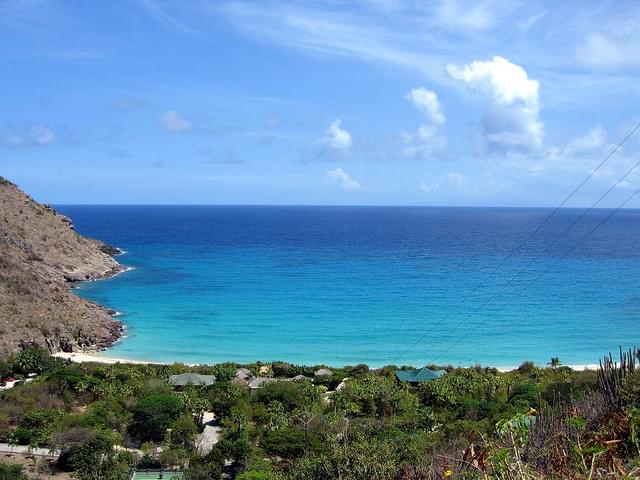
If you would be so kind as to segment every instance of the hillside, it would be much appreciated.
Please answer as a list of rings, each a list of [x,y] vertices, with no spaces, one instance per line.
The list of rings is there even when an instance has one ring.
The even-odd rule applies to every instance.
[[[10,182],[0,176],[0,355],[15,351],[25,344],[41,345],[52,352],[61,350],[70,351],[79,347],[100,347],[109,345],[121,335],[122,325],[113,319],[109,310],[80,298],[73,294],[70,288],[72,282],[102,278],[118,273],[123,268],[112,257],[118,250],[97,240],[83,237],[75,232],[69,219],[55,212],[51,207],[39,204]]]

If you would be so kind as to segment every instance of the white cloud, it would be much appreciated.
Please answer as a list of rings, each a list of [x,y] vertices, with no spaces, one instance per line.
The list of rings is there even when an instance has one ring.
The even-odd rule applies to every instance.
[[[444,188],[451,190],[460,191],[465,189],[467,185],[466,179],[462,174],[455,172],[451,172],[437,178],[433,183],[427,183],[422,181],[419,186],[420,190],[427,193],[430,193],[438,191]]]
[[[451,77],[464,83],[472,90],[480,93],[490,99],[492,106],[485,112],[482,122],[485,140],[490,150],[497,149],[538,149],[543,146],[544,126],[539,117],[540,106],[539,89],[539,82],[530,78],[524,68],[502,57],[496,56],[487,61],[477,60],[462,67],[447,64],[447,72]]]
[[[551,170],[586,173],[591,171],[608,153],[612,151],[615,145],[608,141],[608,135],[606,130],[599,125],[592,128],[585,134],[572,139],[564,145],[557,145],[546,148],[543,155],[529,169],[529,174],[538,175],[546,171]],[[626,161],[623,148],[618,154],[618,158],[615,164],[608,164],[601,168],[596,176],[607,176],[615,172],[617,167]]]
[[[446,122],[446,116],[442,113],[439,100],[436,93],[423,87],[419,87],[411,90],[405,97],[425,116],[425,122],[419,126],[418,130],[414,133],[403,133],[402,138],[407,145],[403,150],[404,156],[411,158],[422,160],[430,160],[443,151],[446,145],[446,139],[443,134],[442,127]]]
[[[486,1],[482,2],[478,1],[442,0],[435,3],[435,13],[441,23],[454,27],[479,30],[484,30],[490,28],[494,23],[494,15],[492,14],[490,2]]]
[[[320,142],[335,150],[345,151],[350,149],[352,145],[352,135],[345,129],[341,128],[341,119],[337,119],[331,123],[329,127],[325,132],[326,136],[321,139]]]
[[[640,50],[638,46],[640,43],[640,35],[637,29],[637,25],[634,24],[632,31],[627,31],[624,25],[618,24],[616,34],[589,33],[585,41],[576,48],[576,58],[581,64],[598,69],[606,69],[629,66],[636,66],[640,65]]]
[[[591,129],[588,133],[569,142],[565,148],[565,155],[569,155],[600,152],[607,142],[607,133],[605,129],[600,126],[598,126]]]
[[[424,115],[428,117],[433,124],[442,125],[447,121],[443,113],[442,114],[440,103],[435,92],[429,90],[423,87],[419,87],[411,90],[405,97],[415,105]]]
[[[407,30],[400,31],[389,28],[386,22],[368,22],[363,15],[356,16],[345,9],[333,10],[312,2],[290,3],[260,1],[262,2],[213,2],[207,6],[210,12],[226,16],[238,30],[251,37],[259,40],[305,51],[315,55],[326,55],[356,58],[376,63],[380,62],[415,69],[435,78],[443,79],[441,68],[444,63],[441,56],[423,48],[416,48],[416,42],[422,42],[421,35],[416,35]],[[393,2],[383,2],[392,8],[404,10],[401,5]],[[406,17],[406,22],[415,22],[415,16]],[[430,16],[422,16],[426,21]]]
[[[547,10],[538,13],[527,18],[525,21],[521,22],[519,26],[522,32],[527,32],[533,27],[537,24],[548,14]]]
[[[348,191],[356,191],[361,189],[361,186],[359,182],[351,178],[343,169],[338,167],[332,170],[327,171],[327,175],[332,181],[337,183],[341,186],[343,190]]]
[[[193,128],[193,123],[178,113],[172,110],[170,110],[163,114],[161,118],[161,122],[164,127],[168,130],[172,132],[178,133],[187,131]]]
[[[56,137],[55,133],[51,128],[38,125],[32,125],[23,128],[9,127],[3,137],[0,137],[0,144],[9,147],[21,147],[44,146],[52,144]]]
[[[530,107],[537,107],[539,102],[539,82],[528,78],[526,70],[520,66],[511,62],[501,56],[494,56],[492,60],[486,61],[477,60],[467,65],[460,67],[451,64],[446,67],[448,74],[455,79],[463,81],[471,88],[485,95],[492,97],[497,105],[509,105],[519,101]]]

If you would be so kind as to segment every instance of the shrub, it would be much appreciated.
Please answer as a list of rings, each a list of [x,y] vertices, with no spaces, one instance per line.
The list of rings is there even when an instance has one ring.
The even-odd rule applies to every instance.
[[[636,371],[627,376],[622,382],[620,390],[620,398],[625,405],[629,407],[640,407],[640,370],[636,370]]]
[[[535,364],[533,362],[529,361],[525,361],[518,367],[517,371],[522,374],[525,375],[530,375],[535,372],[536,368]]]
[[[185,480],[217,480],[222,478],[222,468],[216,464],[204,463],[195,463],[191,462],[188,468],[185,472]]]
[[[305,449],[304,431],[293,427],[289,427],[267,433],[264,438],[262,444],[266,451],[272,454],[287,458],[293,458],[301,455]]]
[[[276,477],[272,474],[268,472],[252,471],[248,471],[240,474],[235,477],[236,480],[276,480]]]
[[[216,480],[221,478],[225,459],[218,448],[214,447],[209,453],[202,457],[197,456],[192,458],[188,468],[185,473],[186,480]]]
[[[23,473],[22,469],[22,465],[10,465],[0,462],[0,480],[29,480],[25,473]]]
[[[170,433],[167,434],[168,445],[173,448],[182,448],[189,451],[194,448],[194,440],[198,431],[191,415],[187,413],[179,417],[172,425]]]
[[[90,405],[86,411],[81,421],[82,425],[88,427],[117,430],[121,431],[125,422],[131,417],[122,404],[114,399],[106,399],[97,401]]]
[[[282,381],[271,383],[260,389],[255,399],[261,403],[268,404],[274,401],[277,401],[284,405],[287,410],[292,410],[296,408],[300,408],[319,399],[319,395],[317,389],[308,381]]]
[[[155,457],[150,456],[149,454],[145,454],[139,459],[137,464],[137,468],[141,470],[148,469],[161,469],[162,465],[159,459]]]
[[[508,400],[508,402],[514,405],[525,407],[535,406],[539,404],[540,390],[536,384],[531,382],[523,382],[514,385]]]
[[[113,440],[108,434],[101,432],[96,432],[92,438],[75,448],[69,457],[69,464],[73,469],[80,480],[91,480],[97,478],[118,478],[117,472],[126,472],[127,466],[119,463],[113,448]]]
[[[47,351],[39,347],[29,347],[14,355],[10,362],[11,370],[15,373],[25,375],[31,373],[40,373],[54,367],[58,363],[49,354]]]
[[[22,416],[19,426],[14,432],[14,441],[19,444],[24,444],[37,446],[48,443],[51,439],[52,432],[59,423],[64,415],[61,411],[54,409],[35,409],[27,412]]]

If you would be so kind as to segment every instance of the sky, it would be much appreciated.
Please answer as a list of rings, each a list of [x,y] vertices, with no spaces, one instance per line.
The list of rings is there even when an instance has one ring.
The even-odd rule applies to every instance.
[[[205,1],[120,0],[116,2],[88,2],[81,0],[0,0],[0,172],[40,201],[56,204],[256,204],[554,206],[560,203],[640,121],[640,1],[443,0]],[[640,132],[636,133],[573,197],[567,206],[590,206],[640,159]],[[617,206],[640,185],[640,176],[634,170],[596,206]],[[640,207],[636,198],[626,206]]]

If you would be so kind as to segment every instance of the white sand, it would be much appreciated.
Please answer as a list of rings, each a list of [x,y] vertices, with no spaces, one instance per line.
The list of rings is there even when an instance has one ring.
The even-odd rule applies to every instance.
[[[168,363],[135,360],[103,356],[97,353],[77,352],[70,353],[64,352],[57,352],[51,356],[70,360],[75,363],[92,362],[96,363],[109,364],[121,363],[126,364],[152,364],[159,365]],[[583,364],[579,365],[565,365],[576,371],[591,370],[597,370],[600,366],[597,364]],[[509,372],[517,369],[519,367],[515,366],[516,367],[496,367],[497,370],[501,372]],[[185,364],[183,365],[194,366],[197,364]],[[540,367],[546,367],[546,365],[540,365]],[[470,368],[470,366],[466,366],[466,368]],[[460,367],[465,368],[465,366],[461,366]]]
[[[599,370],[599,364],[582,364],[580,365],[561,365],[561,367],[564,366],[568,367],[575,371],[592,370]],[[514,367],[496,367],[497,370],[501,372],[510,372],[518,369],[518,365]],[[536,365],[536,367],[548,367],[548,365]],[[484,367],[486,366],[482,365]]]
[[[126,364],[160,364],[162,363],[126,359],[102,356],[96,353],[88,353],[74,352],[70,353],[64,352],[58,352],[51,355],[55,357],[70,360],[75,363],[92,362],[96,363],[109,364],[121,363]]]

